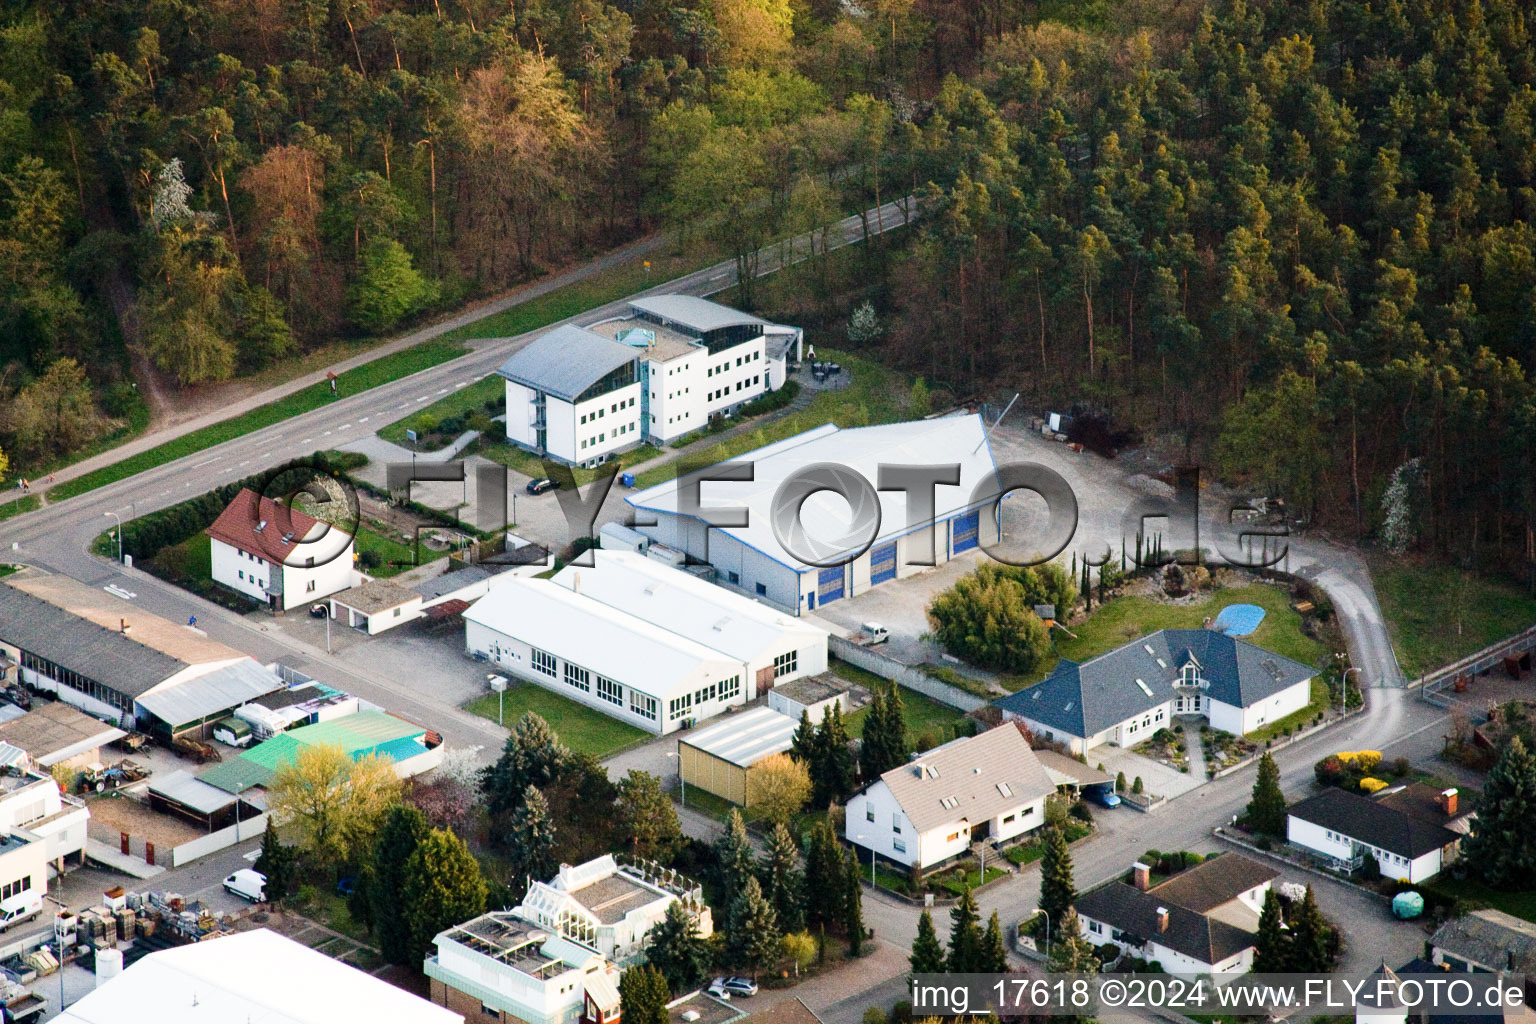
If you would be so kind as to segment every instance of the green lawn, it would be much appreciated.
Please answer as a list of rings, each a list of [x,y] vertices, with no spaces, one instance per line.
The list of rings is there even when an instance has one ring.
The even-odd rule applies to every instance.
[[[878,363],[829,349],[818,351],[819,358],[841,363],[851,376],[847,388],[818,392],[807,409],[776,419],[768,413],[756,430],[734,436],[698,453],[711,464],[741,455],[760,447],[832,422],[844,428],[894,422],[905,416],[910,382],[902,375]],[[673,462],[646,471],[637,476],[636,488],[648,487],[675,478],[678,466]]]
[[[0,563],[0,578],[19,571],[21,567],[18,565],[4,563]]]
[[[494,374],[454,392],[376,431],[380,438],[399,444],[407,444],[406,429],[421,431],[426,422],[435,423],[450,418],[486,412],[486,403],[500,398],[504,393],[504,378]],[[419,447],[419,451],[436,451],[438,447]],[[454,439],[446,437],[445,443]]]
[[[382,560],[380,565],[362,570],[377,577],[388,577],[400,574],[416,566],[414,559],[414,545],[404,543],[379,533],[365,525],[355,533],[354,549],[360,556],[367,551],[376,551]],[[424,546],[421,550],[422,564],[447,556],[447,551],[434,551]]]
[[[1374,585],[1402,670],[1410,678],[1436,670],[1536,623],[1536,601],[1518,587],[1449,566],[1421,564],[1381,557],[1370,560]]]
[[[33,511],[41,507],[42,501],[41,496],[34,494],[27,494],[14,500],[0,505],[0,521],[29,512]]]
[[[207,534],[200,532],[187,540],[161,548],[149,561],[173,574],[196,580],[211,580],[211,540]]]
[[[49,491],[52,500],[63,500],[134,475],[320,407],[334,400],[327,385],[319,383],[243,414],[182,436],[113,464],[56,485]],[[437,339],[370,362],[340,374],[337,381],[339,396],[349,396],[410,375],[462,355],[466,350],[461,344]]]
[[[547,475],[541,458],[528,450],[506,443],[493,444],[481,443],[475,449],[475,453],[509,468],[527,477],[536,478]],[[605,472],[614,472],[609,467],[616,463],[620,470],[649,460],[661,454],[661,450],[648,444],[644,444],[610,458],[608,463],[596,469],[572,467],[573,476],[578,486],[584,486]]]
[[[564,743],[574,751],[605,757],[649,739],[652,735],[598,711],[549,691],[538,685],[514,680],[504,695],[489,693],[466,704],[464,709],[493,721],[498,719],[498,696],[505,697],[504,724],[509,728],[525,711],[532,711],[544,718]]]
[[[916,692],[903,687],[900,691],[909,741],[915,745],[924,734],[949,735],[965,716],[959,710]],[[859,738],[869,713],[869,706],[845,716],[844,721],[850,735]]]
[[[1466,901],[1468,910],[1478,907],[1488,907],[1502,911],[1527,921],[1536,922],[1536,890],[1512,891],[1491,888],[1479,879],[1470,877],[1459,880],[1443,875],[1427,887],[1444,895]]]
[[[1170,605],[1139,597],[1118,597],[1097,608],[1086,621],[1072,627],[1076,639],[1055,632],[1057,651],[1063,656],[1081,662],[1123,645],[1139,636],[1162,629],[1197,629],[1229,604],[1246,603],[1263,607],[1267,613],[1255,634],[1247,639],[1257,645],[1310,666],[1319,666],[1330,653],[1326,645],[1301,633],[1301,615],[1289,607],[1290,595],[1285,588],[1263,584],[1219,590],[1206,599],[1190,605]],[[1054,667],[1054,659],[1047,659],[1038,672],[1006,681],[1014,690],[1044,678]]]

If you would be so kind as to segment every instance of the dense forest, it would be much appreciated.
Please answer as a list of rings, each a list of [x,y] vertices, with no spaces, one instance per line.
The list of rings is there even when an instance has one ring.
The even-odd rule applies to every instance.
[[[383,335],[414,316],[498,290],[659,227],[744,263],[777,235],[815,229],[854,209],[915,191],[925,197],[923,226],[861,265],[885,325],[881,354],[955,395],[1020,389],[1041,405],[1090,404],[1338,528],[1515,568],[1529,559],[1536,338],[1536,54],[1520,0],[512,0],[107,0],[15,3],[0,16],[0,443],[20,466],[43,464],[117,427],[135,412],[134,373],[156,372],[186,387],[256,371],[338,336]]]

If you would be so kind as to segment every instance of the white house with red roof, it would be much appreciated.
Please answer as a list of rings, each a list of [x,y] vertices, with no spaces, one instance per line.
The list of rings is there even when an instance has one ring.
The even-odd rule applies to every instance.
[[[314,602],[360,582],[354,566],[353,537],[344,530],[245,488],[241,490],[206,532],[211,540],[211,573],[213,580],[279,611]]]

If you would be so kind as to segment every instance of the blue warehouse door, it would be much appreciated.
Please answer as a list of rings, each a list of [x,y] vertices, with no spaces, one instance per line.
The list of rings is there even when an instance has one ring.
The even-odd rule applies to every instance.
[[[824,605],[842,597],[844,593],[844,566],[820,569],[818,576],[817,604]]]
[[[953,539],[952,550],[956,554],[976,547],[978,543],[979,515],[979,510],[959,516],[952,520]]]
[[[875,585],[896,577],[896,542],[881,547],[874,548],[871,553],[870,560],[871,584]]]

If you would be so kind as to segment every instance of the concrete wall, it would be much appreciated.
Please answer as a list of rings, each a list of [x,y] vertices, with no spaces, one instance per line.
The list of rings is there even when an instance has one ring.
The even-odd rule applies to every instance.
[[[1306,707],[1311,700],[1310,679],[1297,683],[1274,695],[1243,709],[1241,731],[1246,734]],[[1213,716],[1212,725],[1217,726]]]
[[[877,653],[873,649],[862,647],[842,637],[830,636],[829,641],[829,653],[851,664],[965,712],[973,711],[987,705],[988,701],[930,676],[919,670]]]
[[[198,858],[260,835],[265,831],[268,814],[261,814],[256,816],[245,818],[236,824],[200,837],[172,848],[169,852],[171,866],[180,867]]]

